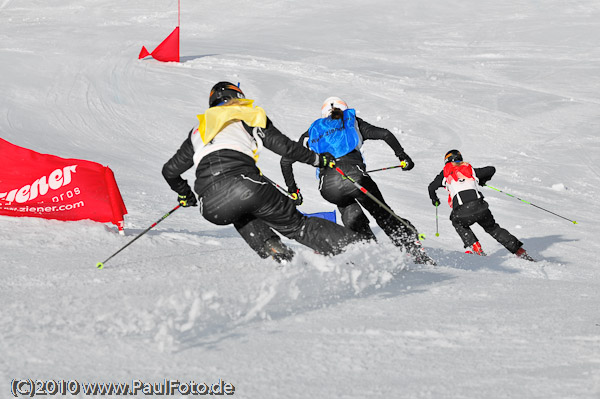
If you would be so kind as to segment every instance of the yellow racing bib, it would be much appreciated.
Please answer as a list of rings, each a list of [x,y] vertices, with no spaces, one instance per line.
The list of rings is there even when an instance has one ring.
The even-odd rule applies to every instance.
[[[198,130],[204,144],[209,142],[225,127],[234,122],[243,121],[250,126],[255,127],[265,128],[267,119],[265,111],[260,107],[253,107],[254,100],[246,99],[238,99],[235,104],[213,107],[209,108],[205,114],[197,115],[199,122]]]

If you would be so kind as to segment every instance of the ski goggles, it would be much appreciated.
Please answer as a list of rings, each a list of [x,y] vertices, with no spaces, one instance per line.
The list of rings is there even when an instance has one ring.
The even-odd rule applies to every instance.
[[[448,154],[445,158],[445,164],[449,162],[459,162],[463,161],[462,155],[459,153],[450,153],[452,154]]]

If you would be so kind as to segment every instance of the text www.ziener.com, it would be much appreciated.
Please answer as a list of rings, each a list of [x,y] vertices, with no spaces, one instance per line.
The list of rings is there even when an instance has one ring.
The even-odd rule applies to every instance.
[[[175,379],[165,379],[159,382],[146,382],[139,380],[134,380],[130,383],[123,383],[109,382],[105,383],[89,382],[80,382],[76,380],[51,380],[13,379],[11,385],[11,392],[14,397],[28,396],[29,397],[47,395],[89,395],[116,396],[159,395],[167,396],[184,395],[234,395],[236,386],[221,379],[217,382],[210,384],[204,382],[198,383],[194,381],[182,382]]]
[[[4,209],[8,211],[27,213],[40,213],[38,214],[53,212],[58,212],[67,211],[75,209],[84,207],[85,205],[84,201],[78,201],[78,202],[70,204],[55,205],[49,206],[4,206],[0,205],[0,209]]]

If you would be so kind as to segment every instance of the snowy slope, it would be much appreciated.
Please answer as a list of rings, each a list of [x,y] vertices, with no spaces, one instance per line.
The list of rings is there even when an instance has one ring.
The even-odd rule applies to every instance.
[[[212,383],[221,379],[234,385],[236,398],[600,398],[600,296],[598,202],[600,143],[600,5],[594,0],[496,1],[487,0],[298,2],[286,0],[181,2],[181,64],[136,59],[143,44],[151,50],[177,26],[177,1],[53,0],[0,1],[0,137],[17,145],[65,157],[88,159],[111,167],[129,211],[126,221],[127,236],[118,236],[109,224],[0,217],[0,397],[10,397],[11,380],[19,378],[114,382],[179,380]],[[322,101],[331,94],[344,98],[366,121],[392,130],[417,164],[411,172],[383,171],[372,174],[390,206],[428,236],[424,243],[440,266],[414,266],[376,228],[381,244],[355,248],[338,257],[326,260],[290,241],[299,254],[297,260],[280,270],[273,261],[259,259],[230,227],[214,226],[202,219],[196,208],[179,210],[108,263],[102,272],[94,268],[177,204],[160,171],[204,111],[211,86],[222,79],[238,82],[283,132],[296,139],[319,114]],[[463,255],[461,242],[448,220],[449,208],[440,206],[437,238],[435,212],[427,195],[427,185],[441,169],[444,152],[456,147],[476,166],[495,165],[498,171],[489,184],[578,222],[574,224],[490,189],[484,192],[498,222],[522,240],[530,254],[543,261],[533,264],[516,259],[480,229],[474,228],[489,257]],[[305,198],[304,213],[334,210],[318,193],[313,168],[295,164],[296,176]],[[367,142],[362,149],[370,169],[398,163],[385,143]],[[265,150],[258,164],[266,175],[282,184],[278,156]]]

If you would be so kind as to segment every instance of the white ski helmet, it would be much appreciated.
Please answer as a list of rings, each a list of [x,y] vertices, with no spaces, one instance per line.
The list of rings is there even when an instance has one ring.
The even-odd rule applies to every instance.
[[[321,111],[322,118],[328,117],[331,113],[333,108],[337,108],[343,111],[347,110],[348,106],[346,102],[341,99],[337,97],[328,97],[324,102],[322,106]]]

